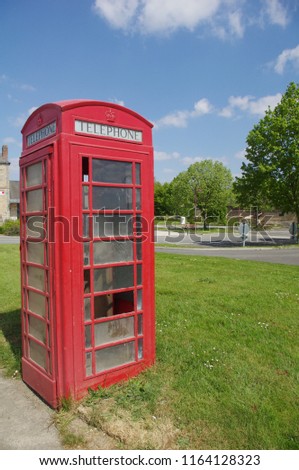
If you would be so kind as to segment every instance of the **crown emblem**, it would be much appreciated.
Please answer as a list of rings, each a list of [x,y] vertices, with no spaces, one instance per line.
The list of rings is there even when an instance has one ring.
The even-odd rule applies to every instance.
[[[41,114],[39,114],[37,118],[37,125],[40,127],[43,123],[43,118]]]
[[[114,122],[116,117],[115,111],[110,108],[111,109],[108,109],[105,113],[105,114],[107,121],[112,122]]]

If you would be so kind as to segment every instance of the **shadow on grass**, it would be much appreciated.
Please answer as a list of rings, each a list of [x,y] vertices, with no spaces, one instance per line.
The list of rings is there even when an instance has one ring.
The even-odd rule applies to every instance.
[[[0,314],[0,330],[2,330],[5,339],[9,347],[6,347],[6,345],[1,345],[0,350],[0,356],[2,365],[9,373],[13,367],[14,371],[15,369],[21,370],[22,343],[21,336],[21,313],[20,309]]]

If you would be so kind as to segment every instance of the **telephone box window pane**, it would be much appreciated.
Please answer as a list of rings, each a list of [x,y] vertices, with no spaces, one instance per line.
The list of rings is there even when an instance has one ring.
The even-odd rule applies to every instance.
[[[41,162],[31,165],[26,168],[26,188],[39,185],[43,184],[42,183],[42,162]]]
[[[27,212],[38,212],[43,210],[43,191],[42,189],[38,189],[36,190],[29,191],[26,193],[27,203]]]
[[[93,186],[93,209],[112,210],[116,209],[125,210],[132,210],[132,188],[108,187],[103,187]]]
[[[49,326],[49,324],[47,328],[48,334],[48,346],[51,347],[51,335]]]
[[[44,223],[46,219],[42,216],[31,216],[26,218],[26,236],[28,237],[35,238],[44,239],[46,234],[45,233]]]
[[[41,316],[45,318],[46,316],[46,300],[45,296],[42,295],[32,291],[28,291],[28,299],[29,305],[28,307],[30,311]]]
[[[107,295],[103,295],[94,297],[94,318],[97,319],[105,317],[108,317],[113,315],[113,295],[111,294],[105,294]]]
[[[107,291],[111,290],[124,288],[133,287],[134,283],[134,268],[132,264],[128,266],[113,267],[96,269],[94,271],[94,291],[97,292]]]
[[[137,293],[137,310],[142,310],[143,303],[142,300],[142,290],[138,290]]]
[[[141,191],[140,189],[136,189],[136,210],[141,210]]]
[[[135,361],[135,349],[134,342],[130,342],[96,351],[96,373],[100,372],[119,366]]]
[[[140,163],[136,163],[136,185],[140,185],[141,183],[141,167]]]
[[[40,269],[32,266],[28,266],[27,268],[28,278],[28,285],[39,290],[44,291],[45,289],[44,284],[45,278],[45,274],[43,269]]]
[[[91,319],[91,299],[89,298],[85,298],[84,301],[84,317],[85,321],[87,321]]]
[[[83,244],[84,250],[84,256],[83,254],[84,261],[84,265],[89,265],[90,263],[90,245],[89,243],[85,243]]]
[[[119,293],[102,295],[94,297],[94,313],[95,319],[128,313],[134,311],[134,291],[125,291]]]
[[[123,291],[125,292],[121,292],[113,294],[114,308],[114,315],[116,315],[129,312],[134,311],[134,292],[132,291]]]
[[[138,316],[138,335],[142,335],[143,333],[143,316],[144,315],[140,314]]]
[[[32,340],[29,340],[29,355],[30,359],[37,363],[40,366],[46,370],[47,366],[46,367],[47,361],[47,353],[46,349]]]
[[[92,354],[91,352],[87,352],[86,355],[86,376],[88,376],[92,375]]]
[[[91,325],[87,325],[86,327],[85,325],[85,346],[86,348],[90,348],[91,346]]]
[[[88,157],[82,157],[82,181],[84,182],[88,182],[89,180],[88,173],[89,175],[89,161]]]
[[[110,160],[94,159],[92,161],[92,173],[94,182],[112,183],[127,184],[132,184],[132,163],[128,162],[122,162]]]
[[[87,214],[83,214],[83,237],[85,238],[89,238],[89,215]]]
[[[136,234],[137,235],[141,235],[142,233],[142,220],[140,215],[137,215],[135,219],[134,230],[134,231]]]
[[[142,260],[142,239],[137,239],[136,242],[136,248],[137,260]]]
[[[137,265],[137,285],[142,285],[142,265]]]
[[[44,265],[44,244],[39,242],[33,243],[35,242],[28,242],[27,245],[27,261],[33,263]]]
[[[123,318],[118,320],[114,320],[108,321],[101,323],[95,325],[95,346],[99,346],[108,343],[113,342],[132,337],[134,337],[134,317],[127,318]]]
[[[90,270],[84,270],[84,293],[90,293]]]
[[[138,342],[138,358],[139,360],[143,358],[143,339],[139,339]]]
[[[87,186],[83,186],[82,191],[82,208],[85,209],[85,210],[89,208],[89,187]]]
[[[29,318],[29,334],[43,343],[46,344],[46,323],[39,319],[30,315]]]
[[[112,263],[133,261],[133,245],[131,240],[114,240],[112,241],[106,241],[94,242],[94,264],[108,264]]]
[[[133,223],[131,214],[122,214],[124,215],[116,214],[100,214],[93,217],[93,236],[96,237],[125,236],[129,236],[133,234]]]

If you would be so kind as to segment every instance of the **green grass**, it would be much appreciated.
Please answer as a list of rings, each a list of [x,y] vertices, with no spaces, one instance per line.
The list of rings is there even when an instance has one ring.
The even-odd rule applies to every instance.
[[[21,302],[20,297],[20,270],[19,247],[15,245],[1,245],[0,248],[0,367],[4,369],[6,374],[11,376],[17,373],[16,371],[20,372],[21,350],[21,330],[20,307]]]
[[[104,390],[92,392],[78,405],[74,404],[57,414],[57,422],[69,434],[65,423],[80,418],[93,430],[101,429],[115,440],[117,448],[249,449],[299,449],[299,372],[298,357],[299,267],[227,259],[165,254],[156,254],[157,358],[155,366],[129,381]],[[1,292],[0,315],[3,333],[0,338],[0,364],[11,372],[19,367],[20,354],[19,295],[19,264],[17,247],[4,245],[0,247],[1,274],[0,279]],[[88,448],[88,435],[86,440],[82,448]]]

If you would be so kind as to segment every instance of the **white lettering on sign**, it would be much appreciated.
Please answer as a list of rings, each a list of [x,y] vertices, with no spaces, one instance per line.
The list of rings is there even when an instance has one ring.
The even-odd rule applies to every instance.
[[[55,134],[56,132],[56,122],[54,122],[50,124],[33,133],[28,135],[27,138],[27,146],[30,146],[38,142]]]
[[[135,142],[142,142],[142,131],[119,127],[103,124],[92,122],[88,122],[79,120],[75,120],[75,132],[93,135],[98,136],[110,137],[112,138],[125,140]]]

